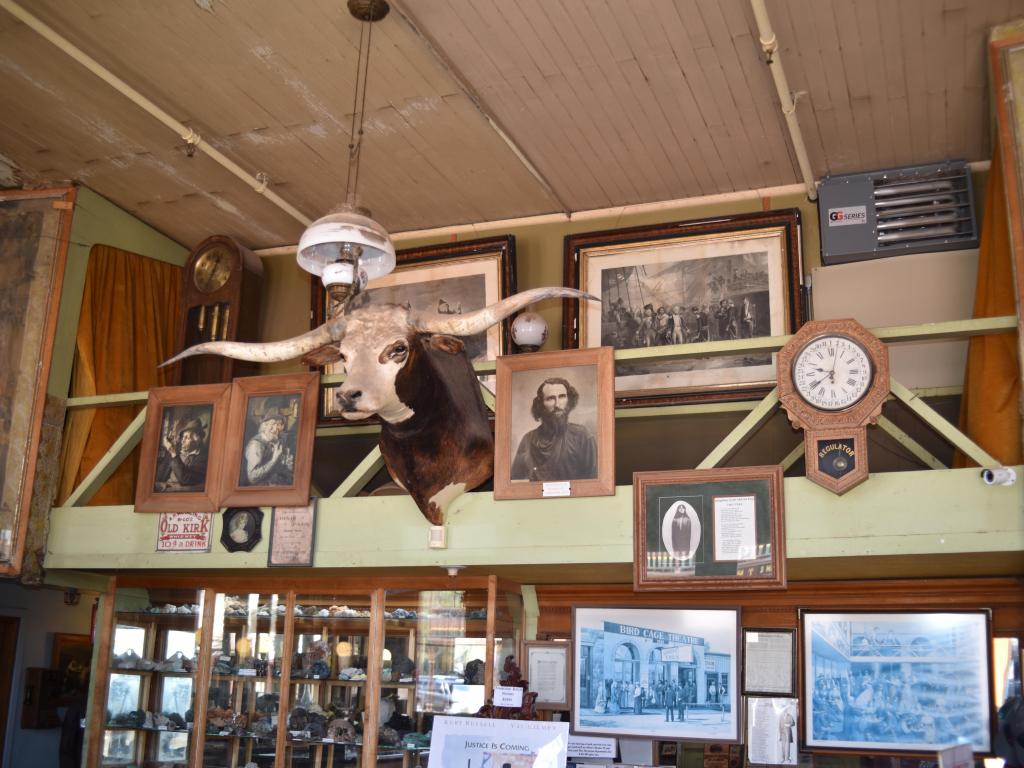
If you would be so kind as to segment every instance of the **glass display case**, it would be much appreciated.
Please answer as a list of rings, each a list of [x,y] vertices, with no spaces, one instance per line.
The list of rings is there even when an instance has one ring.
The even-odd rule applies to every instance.
[[[197,640],[202,614],[203,592],[180,591],[163,594],[161,602],[140,602],[116,613],[110,644],[109,674],[101,732],[101,764],[105,766],[127,766],[154,764],[170,767],[188,765],[190,740],[193,724]]]
[[[110,631],[111,656],[106,691],[107,712],[98,735],[101,766],[208,766],[212,768],[330,768],[346,766],[423,766],[429,758],[429,732],[436,714],[473,715],[488,701],[508,656],[515,655],[521,639],[522,599],[515,584],[501,590],[494,576],[456,579],[423,579],[423,588],[364,586],[356,590],[325,587],[322,578],[291,590],[246,592],[216,589],[176,593],[176,600],[153,600],[136,610],[117,610]],[[118,603],[146,591],[138,588],[119,594]]]

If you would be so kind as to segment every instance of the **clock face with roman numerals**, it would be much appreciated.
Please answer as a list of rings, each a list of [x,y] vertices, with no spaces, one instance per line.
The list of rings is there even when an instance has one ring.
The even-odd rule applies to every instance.
[[[810,405],[823,411],[840,411],[857,403],[865,396],[871,385],[873,372],[870,357],[863,347],[852,339],[839,335],[827,335],[813,339],[799,351],[792,365],[793,383],[798,394]]]

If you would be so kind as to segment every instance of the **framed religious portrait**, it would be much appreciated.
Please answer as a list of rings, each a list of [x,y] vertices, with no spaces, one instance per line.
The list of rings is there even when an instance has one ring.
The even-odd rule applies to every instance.
[[[571,677],[571,646],[569,642],[546,641],[524,641],[524,653],[526,660],[526,677],[530,685],[530,690],[538,693],[535,703],[538,710],[568,711],[570,707],[572,686]]]
[[[796,696],[796,632],[792,629],[758,629],[743,629],[743,683],[742,692],[746,695],[775,696]]]
[[[634,505],[634,589],[658,591],[700,589],[780,589],[786,586],[783,516],[783,471],[780,465],[769,466],[638,472],[633,475]]]
[[[318,373],[235,378],[232,389],[222,481],[221,506],[297,506],[308,504],[317,403]]]
[[[516,290],[515,237],[510,234],[461,242],[453,242],[396,251],[396,269],[388,275],[373,280],[366,291],[372,302],[406,305],[417,311],[456,315],[478,310],[513,294]],[[463,339],[471,362],[492,360],[511,351],[511,318],[483,332]],[[329,316],[333,308],[320,280],[313,278],[313,325],[319,325]],[[343,421],[334,399],[334,387],[325,387],[322,394],[321,419],[327,421]],[[324,368],[324,374],[344,373],[342,363],[329,363]]]
[[[800,614],[803,743],[807,750],[821,752],[852,752],[868,754],[912,753],[931,756],[955,739],[971,743],[975,756],[991,755],[995,717],[992,691],[991,618],[988,611],[908,612],[804,610]]]
[[[210,384],[150,389],[143,432],[135,499],[135,512],[216,512],[219,506],[221,471],[220,459],[224,450],[231,390],[231,384]]]
[[[775,385],[773,354],[756,349],[756,339],[793,333],[805,319],[802,289],[799,210],[793,209],[569,235],[565,239],[565,284],[601,298],[601,302],[564,302],[563,346],[585,348],[610,346],[618,350],[697,346],[713,342],[731,341],[741,352],[667,359],[618,360],[615,391],[621,405],[669,404],[687,401],[756,397]]]
[[[537,353],[500,357],[497,362],[494,497],[498,499],[614,495],[614,444],[613,349],[608,348]]]
[[[578,735],[635,736],[658,741],[740,742],[739,648],[739,608],[695,608],[573,607],[573,694],[571,728]]]

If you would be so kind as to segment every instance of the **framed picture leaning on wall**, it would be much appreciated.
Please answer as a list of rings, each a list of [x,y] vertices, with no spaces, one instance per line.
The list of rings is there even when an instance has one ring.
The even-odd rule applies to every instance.
[[[991,754],[993,714],[990,614],[986,611],[913,612],[823,611],[802,609],[800,613],[803,745],[812,751],[842,751],[884,754],[903,752],[934,755],[937,750],[960,738],[969,740],[976,755]]]
[[[500,357],[497,362],[494,495],[499,499],[610,495],[614,493],[614,445],[613,350],[607,347],[591,350],[559,351]]]
[[[756,339],[793,333],[806,318],[801,294],[800,231],[799,210],[794,209],[569,235],[565,239],[565,284],[600,297],[602,302],[564,302],[563,346],[584,348],[611,346],[618,350],[731,341],[741,346]],[[774,387],[775,371],[771,353],[749,352],[740,354],[670,360],[618,361],[615,390],[621,404],[638,405],[757,396]]]
[[[219,507],[221,468],[231,391],[230,383],[158,388],[150,390],[144,426],[135,500],[135,512],[216,512]]]
[[[397,267],[392,273],[372,281],[367,290],[373,302],[407,305],[416,311],[459,314],[475,311],[516,293],[516,260],[514,235],[503,235],[463,242],[453,242],[396,251]],[[463,338],[471,362],[493,360],[511,350],[511,318],[477,335]],[[314,278],[312,282],[314,326],[322,323],[332,310],[320,279]],[[344,421],[334,402],[334,387],[324,387],[320,418],[327,421]],[[324,374],[344,373],[342,363],[329,363],[324,368]]]
[[[636,736],[654,740],[738,743],[740,739],[739,684],[739,610],[734,608],[671,608],[573,607],[573,681],[572,732],[583,735]]]

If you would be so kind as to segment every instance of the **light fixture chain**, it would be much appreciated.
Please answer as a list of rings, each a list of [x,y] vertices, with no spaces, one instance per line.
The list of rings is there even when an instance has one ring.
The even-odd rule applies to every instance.
[[[358,136],[356,148],[357,158],[354,175],[352,191],[353,197],[355,197],[359,179],[359,166],[358,155],[360,154],[364,131],[364,124],[366,109],[367,84],[368,80],[370,54],[372,49],[372,40],[373,22],[365,21],[363,25],[366,29],[366,56],[363,70],[361,103],[360,103]],[[371,0],[371,10],[373,4]]]
[[[365,102],[365,70],[368,70],[369,51],[367,22],[363,21],[360,27],[360,36],[357,55],[357,63],[353,95],[348,164],[346,183],[346,203],[354,206],[358,182],[358,171],[362,132],[362,113],[360,109],[360,88],[364,89],[363,102]],[[366,64],[364,70],[364,42],[366,53]]]

